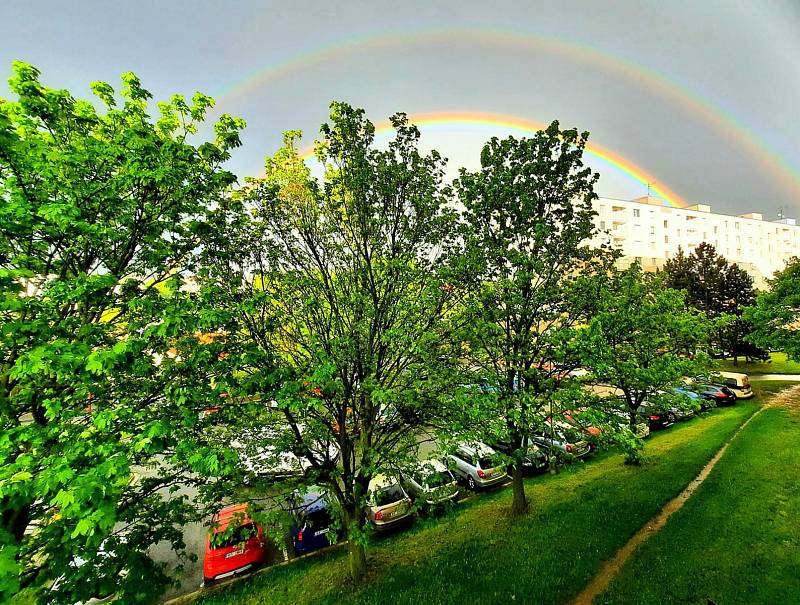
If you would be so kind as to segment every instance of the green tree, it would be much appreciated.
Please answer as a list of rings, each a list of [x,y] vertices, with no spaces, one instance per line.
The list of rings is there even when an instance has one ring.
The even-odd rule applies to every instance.
[[[711,349],[733,357],[735,363],[743,352],[749,357],[765,355],[748,344],[745,338],[753,327],[741,317],[743,309],[755,302],[755,292],[752,278],[735,263],[730,263],[715,251],[715,247],[707,243],[700,243],[691,255],[685,255],[681,249],[675,257],[665,262],[666,285],[671,288],[686,291],[688,304],[704,313],[717,326],[709,332]]]
[[[38,70],[27,64],[15,62],[9,87],[18,100],[0,100],[0,428],[0,600],[22,589],[36,590],[61,577],[54,587],[39,594],[39,600],[71,603],[116,588],[126,602],[148,600],[166,580],[165,571],[146,556],[147,546],[163,540],[182,548],[181,526],[194,516],[194,505],[184,497],[168,495],[170,488],[217,471],[228,463],[209,448],[194,447],[199,411],[219,396],[211,386],[215,364],[205,364],[214,346],[202,347],[192,332],[203,329],[204,321],[174,294],[182,284],[179,276],[203,238],[205,214],[235,180],[221,165],[238,144],[241,121],[224,115],[215,125],[216,140],[196,146],[189,143],[213,101],[198,92],[189,104],[179,95],[160,105],[160,116],[153,121],[146,110],[150,96],[134,74],[124,74],[118,96],[108,83],[92,83],[97,105],[40,84]],[[87,564],[73,564],[78,554]]]
[[[593,232],[593,187],[598,178],[581,160],[588,134],[560,128],[555,122],[529,139],[490,139],[481,152],[481,169],[473,174],[463,170],[455,185],[464,209],[461,234],[465,251],[457,266],[470,292],[465,304],[463,337],[468,347],[467,362],[479,381],[488,383],[495,403],[481,422],[486,423],[488,414],[502,421],[502,436],[512,444],[513,514],[523,514],[529,509],[523,482],[523,462],[530,433],[542,420],[543,410],[550,404],[562,383],[557,376],[580,363],[580,356],[574,345],[585,307],[581,276],[587,272],[595,253],[586,245]]]
[[[632,429],[637,421],[637,410],[642,403],[670,387],[678,385],[682,377],[694,375],[704,367],[704,358],[695,353],[706,337],[708,325],[704,315],[686,306],[684,291],[666,288],[664,274],[644,273],[637,262],[622,271],[616,270],[609,276],[600,280],[595,301],[596,305],[587,335],[588,363],[597,382],[615,387],[620,392]],[[628,451],[629,461],[636,461],[639,447]]]
[[[361,111],[342,103],[332,103],[329,123],[324,125],[316,156],[325,168],[321,182],[312,176],[294,147],[298,132],[286,133],[285,146],[266,162],[266,177],[256,180],[219,214],[228,234],[218,248],[210,248],[204,279],[221,293],[220,302],[264,354],[276,356],[282,367],[281,390],[276,396],[279,422],[293,436],[288,448],[310,461],[302,483],[322,483],[337,500],[350,550],[350,572],[355,581],[363,577],[366,569],[365,542],[366,502],[370,480],[380,472],[395,472],[399,464],[414,457],[418,433],[437,413],[447,371],[448,318],[456,301],[454,291],[438,274],[444,249],[453,236],[454,214],[442,183],[444,162],[436,152],[423,156],[417,149],[419,134],[402,113],[392,117],[396,135],[385,151],[373,147],[374,128]],[[272,369],[260,367],[257,362],[240,369],[258,383]]]
[[[770,291],[758,294],[756,305],[747,309],[744,316],[754,327],[747,339],[763,349],[784,351],[792,360],[800,360],[800,259],[795,258],[791,260],[783,270],[777,273],[770,283]]]

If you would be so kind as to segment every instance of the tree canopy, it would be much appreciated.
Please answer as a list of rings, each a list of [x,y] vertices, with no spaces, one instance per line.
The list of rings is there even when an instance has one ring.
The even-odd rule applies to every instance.
[[[283,148],[266,161],[265,177],[253,180],[220,215],[228,233],[220,246],[208,249],[208,268],[202,279],[221,293],[218,302],[264,355],[274,356],[282,372],[276,404],[281,423],[294,436],[289,447],[312,462],[303,483],[323,483],[338,502],[351,551],[351,575],[358,580],[365,572],[364,534],[369,481],[380,472],[394,471],[416,451],[418,431],[437,416],[450,357],[448,318],[456,301],[454,290],[440,276],[441,258],[453,236],[455,215],[442,182],[444,162],[436,152],[424,156],[417,148],[419,133],[401,113],[391,118],[396,134],[385,151],[374,147],[374,127],[361,110],[339,102],[331,105],[330,122],[322,126],[316,154],[325,171],[322,181],[313,178],[294,147],[299,132],[287,132]],[[256,382],[266,369],[255,362],[241,368]]]
[[[615,387],[620,392],[632,426],[636,423],[637,410],[642,403],[672,386],[677,386],[682,377],[694,375],[703,368],[702,356],[697,356],[699,346],[704,342],[708,325],[704,315],[686,306],[684,291],[667,288],[663,274],[644,273],[637,262],[624,270],[615,270],[608,279],[601,279],[594,301],[596,306],[590,323],[586,345],[590,366],[597,382]],[[635,451],[628,452],[633,462],[637,455]]]
[[[792,360],[800,360],[800,259],[795,258],[770,281],[771,290],[758,295],[756,305],[746,310],[745,317],[754,328],[747,338],[761,348],[784,351]]]
[[[0,429],[0,596],[57,582],[39,600],[73,603],[112,585],[130,602],[151,598],[165,580],[164,570],[145,555],[148,545],[167,539],[177,550],[183,546],[180,527],[192,517],[193,506],[183,497],[168,497],[170,487],[199,476],[212,476],[226,461],[193,445],[200,410],[217,396],[211,387],[213,366],[202,363],[209,354],[193,335],[203,325],[172,294],[206,232],[206,215],[236,180],[222,165],[238,142],[243,121],[223,115],[214,126],[215,140],[195,146],[190,141],[213,102],[198,92],[189,103],[179,95],[160,105],[156,120],[147,112],[150,94],[133,74],[124,74],[119,92],[105,82],[93,82],[94,102],[74,98],[68,91],[48,88],[39,82],[39,72],[29,64],[15,63],[9,85],[17,100],[0,100]]]
[[[593,232],[596,174],[582,162],[588,133],[561,129],[556,121],[547,128],[526,139],[491,139],[482,150],[480,171],[472,173],[463,170],[455,185],[464,210],[460,232],[465,250],[458,266],[469,293],[464,305],[463,338],[469,349],[465,359],[475,381],[489,384],[495,402],[484,414],[501,421],[500,433],[513,446],[514,512],[519,515],[528,509],[522,481],[522,463],[531,431],[543,421],[543,412],[561,383],[555,376],[581,364],[574,345],[577,326],[584,317],[585,305],[582,276],[595,270],[591,265],[596,253],[586,245]]]
[[[735,263],[731,263],[717,253],[715,247],[707,243],[700,243],[691,254],[687,255],[682,251],[665,263],[666,285],[671,288],[686,291],[686,303],[701,311],[717,325],[709,334],[711,351],[732,356],[735,362],[740,355],[762,358],[767,354],[753,345],[745,338],[752,328],[751,324],[742,318],[744,308],[753,304],[756,296],[752,278]]]

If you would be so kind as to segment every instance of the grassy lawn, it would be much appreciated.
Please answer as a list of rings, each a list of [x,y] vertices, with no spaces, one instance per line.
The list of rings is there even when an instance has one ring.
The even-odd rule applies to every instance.
[[[533,509],[528,517],[514,521],[507,516],[511,495],[510,488],[480,495],[438,519],[419,519],[410,530],[375,540],[368,551],[373,574],[365,584],[355,588],[346,581],[346,559],[343,550],[272,569],[205,596],[200,602],[212,605],[258,603],[271,604],[340,603],[505,603],[512,602],[563,603],[577,593],[595,573],[603,560],[611,556],[645,522],[692,479],[738,426],[758,408],[758,400],[720,409],[652,436],[647,442],[648,464],[640,468],[624,466],[620,453],[606,451],[587,463],[575,464],[556,475],[531,478],[526,485]]]
[[[596,602],[606,604],[656,603],[707,604],[709,599],[718,604],[800,604],[800,493],[798,489],[797,470],[800,466],[800,450],[795,446],[800,439],[800,395],[793,409],[772,407],[759,415],[731,445],[708,478],[682,509],[671,518],[663,530],[641,546],[623,568],[616,580]]]
[[[757,362],[747,363],[744,358],[740,358],[738,366],[734,366],[731,359],[719,360],[718,370],[723,371],[736,372],[745,373],[749,375],[768,374],[800,374],[800,362],[788,361],[785,353],[770,353],[771,360],[767,362]]]

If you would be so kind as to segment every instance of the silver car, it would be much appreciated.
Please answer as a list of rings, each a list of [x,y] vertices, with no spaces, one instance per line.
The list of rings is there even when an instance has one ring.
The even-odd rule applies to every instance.
[[[440,460],[430,459],[418,464],[415,468],[403,473],[403,481],[405,489],[411,496],[427,505],[432,506],[454,500],[458,497],[459,491],[458,485],[454,476]]]
[[[456,476],[464,480],[470,489],[484,488],[499,484],[509,479],[504,464],[497,452],[485,444],[478,442],[477,443],[463,444],[458,445],[454,453],[447,455],[448,465]]]
[[[548,423],[531,434],[531,441],[558,458],[583,458],[591,454],[591,444],[580,436],[574,427],[566,423],[555,421],[552,425]]]

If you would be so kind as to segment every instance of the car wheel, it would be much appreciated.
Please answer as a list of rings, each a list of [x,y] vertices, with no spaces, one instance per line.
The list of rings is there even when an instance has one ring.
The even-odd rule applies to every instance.
[[[668,420],[671,424],[675,423],[677,419],[674,413],[670,412],[668,415]]]
[[[476,483],[473,477],[470,474],[467,479],[468,488],[474,491],[476,488]]]

